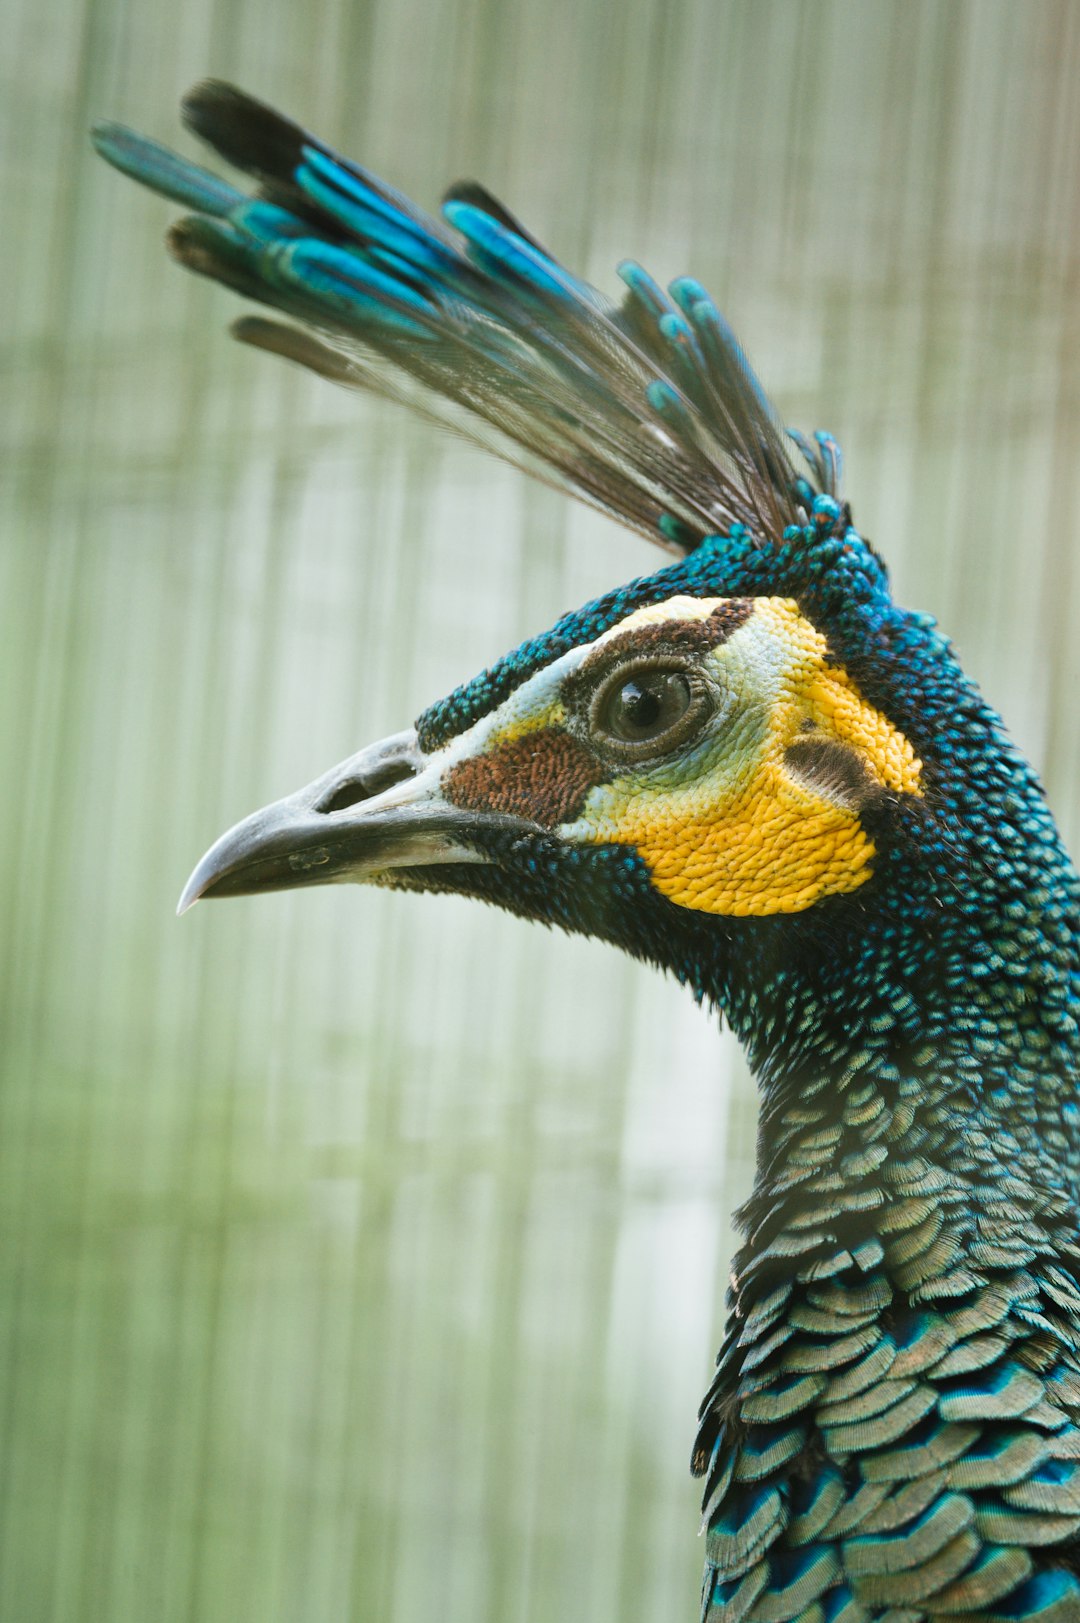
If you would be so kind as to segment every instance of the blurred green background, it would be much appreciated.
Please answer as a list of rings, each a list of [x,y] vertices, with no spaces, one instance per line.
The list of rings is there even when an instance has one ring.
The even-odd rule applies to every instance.
[[[561,610],[661,561],[645,544],[406,419],[232,346],[222,333],[237,301],[182,276],[160,250],[169,212],[91,157],[86,126],[109,115],[174,140],[178,93],[204,73],[235,77],[430,204],[452,177],[480,176],[575,268],[612,290],[614,262],[631,252],[664,277],[690,270],[714,289],[790,422],[834,429],[846,447],[855,517],[889,556],[900,595],[938,614],[1042,771],[1067,834],[1080,845],[1078,506],[1080,502],[1080,5],[1050,0],[751,0],[0,0],[0,160],[3,185],[0,621],[2,1091],[0,1105],[0,1617],[4,1623],[589,1623],[694,1617],[701,1556],[687,1453],[721,1327],[730,1217],[752,1173],[754,1097],[736,1050],[678,990],[594,944],[563,939],[466,903],[341,889],[205,906],[177,924],[174,901],[194,860],[225,825],[391,730]]]

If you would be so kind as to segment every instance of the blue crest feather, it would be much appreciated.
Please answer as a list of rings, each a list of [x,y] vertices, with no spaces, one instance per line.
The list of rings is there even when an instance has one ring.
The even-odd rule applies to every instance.
[[[252,197],[155,142],[117,125],[101,125],[93,133],[98,149],[116,168],[193,212],[170,232],[170,249],[183,264],[291,317],[298,327],[247,317],[233,328],[237,337],[345,383],[402,400],[546,481],[567,489],[676,553],[691,552],[704,538],[741,525],[760,544],[775,544],[789,525],[802,522],[815,493],[835,491],[836,464],[804,440],[814,482],[795,476],[780,426],[740,347],[703,287],[684,276],[666,291],[633,261],[618,267],[627,291],[620,306],[566,271],[489,193],[472,181],[452,186],[438,220],[375,177],[332,152],[290,120],[231,86],[207,80],[184,100],[184,122],[227,162],[255,178],[259,193]]]

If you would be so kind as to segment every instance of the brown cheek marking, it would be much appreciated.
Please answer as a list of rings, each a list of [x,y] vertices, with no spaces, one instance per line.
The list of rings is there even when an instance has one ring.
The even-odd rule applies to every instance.
[[[785,765],[806,783],[827,796],[835,796],[853,809],[858,809],[882,793],[881,786],[875,781],[854,749],[833,739],[806,732],[804,722],[804,732],[787,746],[784,752]]]
[[[589,790],[606,779],[607,769],[580,743],[562,729],[548,728],[524,735],[484,755],[463,760],[450,769],[442,781],[442,792],[450,802],[466,810],[500,812],[551,827],[575,818]]]

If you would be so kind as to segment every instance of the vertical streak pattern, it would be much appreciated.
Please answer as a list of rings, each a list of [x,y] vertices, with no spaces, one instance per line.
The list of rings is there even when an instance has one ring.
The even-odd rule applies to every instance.
[[[415,713],[559,611],[654,563],[652,551],[394,414],[232,348],[220,331],[238,306],[177,274],[159,251],[165,216],[94,163],[84,136],[90,117],[113,116],[170,137],[177,93],[208,71],[251,85],[428,201],[459,173],[489,183],[574,268],[613,292],[610,266],[631,253],[667,277],[691,272],[719,298],[789,420],[832,428],[846,446],[856,518],[893,561],[900,596],[937,612],[1046,778],[1065,836],[1080,843],[1078,508],[1080,504],[1080,17],[1068,4],[706,0],[526,4],[216,0],[130,8],[115,0],[1,0],[0,153],[9,246],[0,346],[0,743],[8,787],[0,813],[0,1616],[64,1623],[335,1623],[341,1619],[491,1623],[693,1615],[700,1558],[686,1458],[719,1324],[732,1209],[748,1183],[754,1112],[738,1059],[680,993],[589,943],[560,940],[454,901],[343,892],[276,897],[171,919],[179,882],[217,828]]]

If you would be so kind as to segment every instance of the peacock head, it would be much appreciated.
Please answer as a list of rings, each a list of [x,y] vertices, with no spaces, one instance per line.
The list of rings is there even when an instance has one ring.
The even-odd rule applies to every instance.
[[[763,548],[745,529],[707,541],[681,563],[634,582],[573,613],[422,714],[415,727],[362,750],[301,790],[256,813],[223,836],[203,858],[183,894],[182,909],[198,899],[345,881],[474,895],[526,916],[611,940],[667,968],[722,1003],[736,960],[765,946],[773,962],[790,962],[811,924],[835,933],[838,913],[865,907],[903,857],[909,863],[925,819],[924,770],[907,722],[926,732],[925,700],[897,706],[899,658],[910,677],[913,650],[922,647],[940,682],[941,641],[928,621],[895,609],[881,563],[832,498],[819,497],[806,527],[792,526],[779,547]]]

